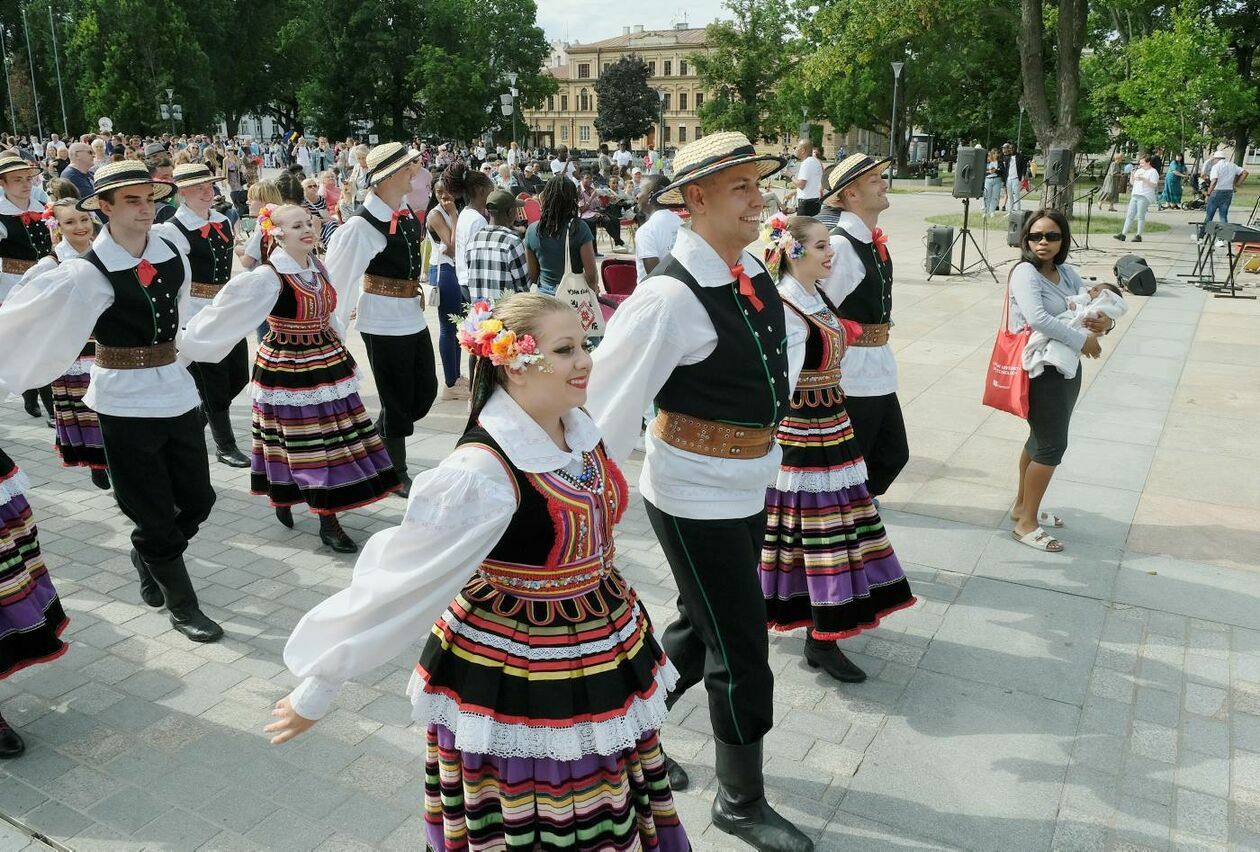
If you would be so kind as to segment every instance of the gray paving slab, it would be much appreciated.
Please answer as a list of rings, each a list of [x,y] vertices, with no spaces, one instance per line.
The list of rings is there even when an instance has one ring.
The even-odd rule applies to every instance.
[[[1129,554],[1122,560],[1115,584],[1114,599],[1121,602],[1260,630],[1260,585],[1255,574],[1211,565],[1190,563],[1169,557]]]

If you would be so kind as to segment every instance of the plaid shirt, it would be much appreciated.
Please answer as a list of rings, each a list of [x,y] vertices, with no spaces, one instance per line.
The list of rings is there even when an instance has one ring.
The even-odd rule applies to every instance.
[[[529,287],[528,271],[524,245],[521,239],[509,228],[491,225],[483,228],[474,235],[465,250],[465,257],[469,272],[468,281],[462,283],[466,285],[473,300],[484,298],[494,301],[506,294],[526,291]]]

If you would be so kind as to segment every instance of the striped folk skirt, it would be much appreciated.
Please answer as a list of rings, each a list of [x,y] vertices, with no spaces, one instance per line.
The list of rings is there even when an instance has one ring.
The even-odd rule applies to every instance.
[[[99,423],[96,413],[82,401],[90,384],[89,372],[93,359],[89,357],[80,357],[68,371],[51,384],[56,436],[56,448],[63,465],[68,467],[79,466],[95,469],[106,469],[106,460]]]
[[[766,599],[768,627],[782,632],[805,626],[815,638],[825,640],[845,638],[877,625],[886,614],[914,605],[915,599],[866,486],[866,468],[838,388],[825,391],[811,390],[794,398],[793,410],[777,429],[784,456],[776,484],[767,491],[767,528],[760,564],[761,586]]]
[[[7,455],[0,449],[0,680],[30,665],[54,659],[62,655],[68,648],[59,637],[68,622],[41,556],[36,526],[33,521],[30,507],[25,497],[26,479]]]
[[[312,342],[293,342],[269,332],[258,348],[253,373],[251,493],[267,496],[273,506],[293,506],[304,502],[315,514],[333,514],[372,503],[398,489],[400,484],[381,439],[358,394],[358,381],[353,357],[331,333],[315,336]]]
[[[650,620],[615,569],[593,590],[569,599],[526,600],[494,587],[476,575],[433,627],[412,680],[413,719],[427,728],[425,795],[426,842],[433,850],[656,850],[684,852],[690,847],[673,802],[657,732],[666,715],[665,696],[678,677],[651,632]]]

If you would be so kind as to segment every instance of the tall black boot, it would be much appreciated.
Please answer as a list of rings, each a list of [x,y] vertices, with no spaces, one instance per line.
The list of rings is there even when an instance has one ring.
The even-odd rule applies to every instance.
[[[11,728],[0,714],[0,759],[8,759],[15,758],[23,754],[25,750],[25,743],[15,730]]]
[[[109,490],[111,486],[110,478],[107,469],[103,468],[91,468],[91,481],[98,489],[105,490]]]
[[[38,389],[38,395],[43,405],[46,416],[46,425],[51,428],[55,428],[56,423],[53,405],[53,399],[51,385],[46,385]]]
[[[357,552],[358,546],[345,532],[335,514],[331,515],[320,514],[319,518],[320,522],[320,538],[322,543],[338,553],[352,553]]]
[[[412,481],[407,472],[406,447],[404,436],[395,438],[382,438],[392,464],[401,481],[401,487],[397,494],[405,498],[409,496]]]
[[[182,556],[163,562],[146,563],[151,573],[163,592],[171,623],[174,628],[192,641],[202,643],[215,642],[223,636],[222,628],[200,610],[195,590]]]
[[[225,411],[217,412],[206,411],[205,413],[216,448],[216,457],[219,462],[235,468],[245,468],[250,466],[250,461],[237,447],[231,424],[229,413]]]
[[[163,593],[140,554],[133,548],[131,552],[131,561],[137,572],[140,582],[140,591],[142,599],[149,607],[160,608],[165,604],[165,598]]]
[[[29,389],[22,392],[23,403],[25,411],[31,416],[37,418],[41,417],[41,412],[39,404],[39,397],[37,389]]]
[[[666,773],[672,790],[677,791],[686,790],[689,786],[689,776],[685,769],[666,753],[662,744],[662,751]],[[665,700],[667,711],[671,710],[683,693],[679,691],[668,693]]]
[[[716,751],[716,774],[720,787],[711,809],[712,821],[721,830],[739,838],[761,852],[812,852],[814,845],[811,840],[772,808],[765,799],[762,758],[763,754],[762,741],[741,745],[727,744],[715,739]]]

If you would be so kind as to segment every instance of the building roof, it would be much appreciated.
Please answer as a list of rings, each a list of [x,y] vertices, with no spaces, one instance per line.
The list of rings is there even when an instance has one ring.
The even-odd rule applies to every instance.
[[[664,47],[678,45],[700,46],[706,43],[706,28],[691,28],[689,29],[673,29],[633,32],[594,42],[582,44],[571,44],[568,48],[569,53],[613,49],[632,49],[652,47]]]
[[[548,66],[543,69],[543,72],[546,73],[559,80],[565,80],[569,79],[569,69],[567,65],[561,65],[557,66]]]

